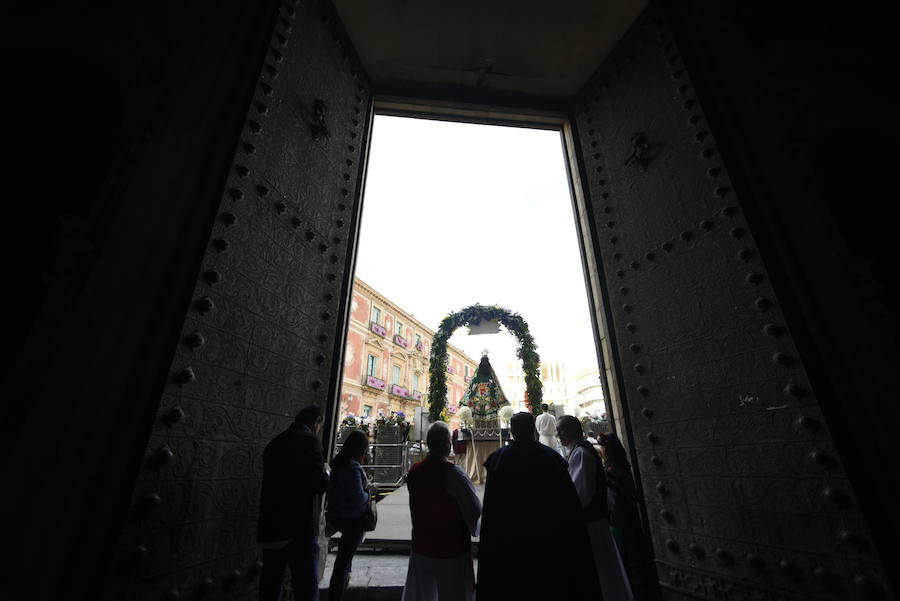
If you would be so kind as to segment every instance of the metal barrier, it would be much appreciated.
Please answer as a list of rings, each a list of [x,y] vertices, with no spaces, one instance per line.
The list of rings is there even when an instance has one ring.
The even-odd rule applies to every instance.
[[[395,488],[402,485],[411,464],[409,460],[409,444],[415,444],[404,441],[397,443],[371,443],[369,446],[372,453],[372,463],[365,462],[362,466],[370,480],[380,488]],[[336,443],[336,449],[340,448],[343,443]]]
[[[396,488],[402,485],[410,468],[417,462],[424,458],[426,453],[424,441],[407,441],[406,432],[398,428],[386,428],[376,432],[376,442],[369,444],[369,454],[366,462],[362,466],[370,480],[381,488]],[[355,427],[342,427],[337,433],[336,450],[341,448],[346,437]]]
[[[375,443],[371,445],[374,463],[363,465],[373,482],[381,488],[395,488],[402,484],[408,471],[407,462],[407,444],[405,440],[395,443]]]

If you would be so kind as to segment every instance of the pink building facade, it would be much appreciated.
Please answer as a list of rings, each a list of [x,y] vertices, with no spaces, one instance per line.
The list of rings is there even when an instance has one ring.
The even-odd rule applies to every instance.
[[[416,406],[426,407],[428,387],[428,371],[433,331],[359,279],[355,277],[352,295],[342,384],[340,418],[350,415],[375,419],[379,416],[401,411],[411,420]],[[447,377],[448,403],[451,413],[455,411],[479,363],[452,346],[448,345],[449,360]]]

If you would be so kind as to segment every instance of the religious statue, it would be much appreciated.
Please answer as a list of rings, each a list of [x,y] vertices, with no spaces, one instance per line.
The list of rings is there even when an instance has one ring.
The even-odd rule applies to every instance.
[[[460,410],[466,417],[458,439],[469,442],[465,460],[465,469],[474,484],[484,483],[485,473],[483,463],[487,456],[509,439],[508,429],[503,427],[503,421],[500,415],[502,408],[510,406],[485,351],[482,357],[478,368],[466,392],[460,401]]]

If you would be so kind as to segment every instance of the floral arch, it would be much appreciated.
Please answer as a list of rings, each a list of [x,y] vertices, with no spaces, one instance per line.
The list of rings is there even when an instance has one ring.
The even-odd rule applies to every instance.
[[[496,320],[517,337],[518,342],[517,355],[522,362],[528,401],[534,414],[539,414],[542,397],[542,383],[539,376],[540,359],[532,336],[524,319],[518,314],[497,306],[487,306],[476,304],[446,316],[441,322],[432,344],[429,371],[429,414],[432,421],[438,421],[446,403],[447,388],[446,383],[447,361],[448,363],[447,344],[449,339],[458,328],[468,325],[477,325],[484,321]]]

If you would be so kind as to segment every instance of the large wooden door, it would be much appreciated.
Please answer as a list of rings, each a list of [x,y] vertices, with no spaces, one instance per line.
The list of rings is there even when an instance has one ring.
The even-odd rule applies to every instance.
[[[806,371],[756,243],[685,66],[662,13],[650,8],[581,92],[571,111],[585,201],[589,251],[597,258],[597,278],[604,290],[604,317],[611,328],[612,354],[627,436],[641,480],[659,579],[667,596],[709,599],[866,598],[880,590],[882,568],[873,553],[869,534]]]
[[[252,598],[255,594],[260,564],[256,536],[262,448],[274,436],[288,426],[299,409],[315,401],[327,410],[326,432],[330,431],[336,398],[360,204],[360,192],[371,120],[371,95],[353,50],[330,4],[289,1],[282,4],[223,193],[199,274],[132,500],[133,508],[118,546],[113,598]]]

